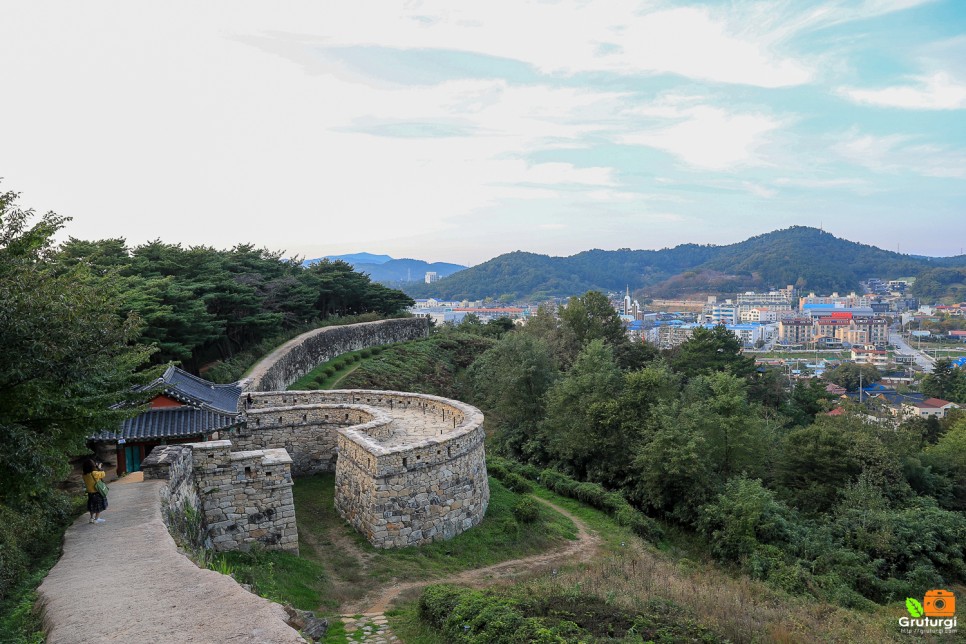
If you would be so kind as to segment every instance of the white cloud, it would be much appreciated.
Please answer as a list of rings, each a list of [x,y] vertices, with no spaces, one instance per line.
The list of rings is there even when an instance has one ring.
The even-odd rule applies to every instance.
[[[664,150],[678,157],[686,163],[697,168],[720,171],[733,169],[739,166],[762,165],[766,163],[760,154],[760,149],[768,142],[770,134],[782,127],[784,121],[767,114],[730,112],[722,108],[710,105],[699,105],[676,110],[680,121],[672,125],[627,135],[621,138],[623,143],[649,146]],[[666,106],[659,106],[655,113],[670,116],[675,110],[665,111]],[[644,108],[643,112],[648,114],[648,109]]]
[[[931,74],[914,78],[912,83],[905,85],[899,85],[878,89],[839,88],[838,93],[858,103],[880,106],[910,109],[943,110],[966,109],[966,83],[959,81],[946,72],[936,72]]]
[[[934,144],[917,142],[913,137],[898,134],[883,136],[861,134],[855,129],[844,135],[833,148],[841,157],[855,164],[877,172],[894,174],[901,173],[912,173],[929,177],[966,179],[966,155],[963,151]]]
[[[376,11],[366,2],[321,7],[293,22],[278,14],[259,16],[264,27],[319,47],[356,47],[377,46],[391,49],[461,51],[528,63],[543,73],[571,75],[584,72],[609,72],[628,75],[676,74],[700,80],[766,87],[784,87],[807,83],[814,77],[813,60],[785,53],[782,38],[772,23],[749,24],[743,12],[694,6],[668,8],[659,2],[642,3],[623,0],[491,3],[458,6],[444,0],[426,0],[416,3],[381,3]],[[254,45],[279,49],[278,43],[262,43],[249,39]],[[298,54],[303,65],[313,66],[304,54]],[[250,20],[255,30],[260,21]]]

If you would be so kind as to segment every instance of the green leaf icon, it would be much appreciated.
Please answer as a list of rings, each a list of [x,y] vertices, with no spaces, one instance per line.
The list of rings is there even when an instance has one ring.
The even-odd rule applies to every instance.
[[[908,611],[913,618],[917,618],[922,616],[924,612],[922,605],[919,601],[913,598],[907,598],[906,603],[906,607]]]

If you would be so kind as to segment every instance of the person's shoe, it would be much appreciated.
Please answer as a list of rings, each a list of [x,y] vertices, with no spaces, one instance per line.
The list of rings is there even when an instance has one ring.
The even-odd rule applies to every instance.
[[[90,519],[89,520],[89,524],[94,524],[95,522],[96,521],[92,518]]]
[[[102,518],[99,518],[94,520],[94,523],[100,524],[101,523],[105,523],[106,521],[106,520]]]

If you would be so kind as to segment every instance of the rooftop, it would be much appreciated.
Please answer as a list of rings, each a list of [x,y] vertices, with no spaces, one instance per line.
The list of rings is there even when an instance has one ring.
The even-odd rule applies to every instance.
[[[233,414],[237,412],[241,388],[237,383],[229,384],[214,384],[171,365],[161,377],[141,388],[144,391],[162,390],[165,394],[183,403],[209,407],[217,411]]]
[[[124,421],[118,431],[103,431],[90,437],[89,440],[96,442],[113,442],[123,438],[125,441],[134,440],[183,438],[202,436],[237,424],[238,420],[235,414],[227,414],[205,409],[185,406],[165,408],[150,409]]]

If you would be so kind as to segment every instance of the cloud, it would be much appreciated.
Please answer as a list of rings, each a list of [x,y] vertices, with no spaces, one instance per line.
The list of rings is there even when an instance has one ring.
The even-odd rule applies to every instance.
[[[733,169],[739,166],[762,165],[766,163],[758,152],[769,140],[769,135],[783,126],[783,120],[767,114],[749,112],[745,113],[733,112],[711,105],[701,105],[679,108],[658,105],[654,110],[644,109],[643,113],[658,114],[665,116],[677,115],[679,122],[669,126],[626,135],[620,138],[624,144],[644,145],[667,151],[690,165],[701,169],[721,171]]]
[[[840,88],[837,93],[857,103],[886,107],[925,110],[947,110],[966,109],[966,83],[959,81],[946,72],[936,72],[928,75],[915,77],[912,83],[904,85],[897,85],[879,89]]]
[[[833,150],[848,161],[876,172],[895,174],[900,173],[912,173],[928,177],[966,179],[966,152],[932,143],[922,143],[910,136],[899,134],[880,136],[860,133],[856,130],[851,130],[842,137],[839,143],[833,145]]]
[[[369,47],[446,54],[460,52],[522,62],[545,75],[568,75],[602,72],[633,76],[671,74],[712,82],[767,87],[782,87],[806,84],[814,78],[813,59],[784,52],[784,44],[769,21],[750,25],[743,13],[697,6],[665,8],[661,3],[642,4],[628,0],[540,2],[481,3],[463,7],[444,0],[427,0],[417,3],[385,3],[376,12],[366,3],[345,3],[319,17],[285,25],[277,16],[271,21],[280,36],[286,27],[292,28],[287,37],[318,48],[339,49],[341,58],[351,54],[347,49]],[[292,56],[310,71],[320,66],[303,52],[292,51],[283,44],[243,35],[244,41],[277,54]],[[315,25],[316,33],[310,36],[302,34],[306,23]]]

